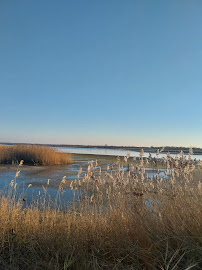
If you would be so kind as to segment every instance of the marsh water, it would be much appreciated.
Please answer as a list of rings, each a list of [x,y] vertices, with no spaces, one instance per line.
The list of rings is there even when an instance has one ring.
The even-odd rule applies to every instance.
[[[72,191],[69,187],[70,182],[75,179],[77,179],[77,175],[81,166],[85,170],[90,162],[89,160],[84,158],[82,159],[73,158],[73,164],[60,166],[28,166],[24,165],[20,168],[15,165],[0,165],[0,191],[5,194],[9,194],[12,189],[11,187],[12,181],[18,185],[16,189],[18,192],[17,196],[21,196],[23,200],[26,199],[25,204],[29,203],[34,200],[39,200],[45,197],[50,201],[54,203],[60,204],[68,201],[72,201],[73,199],[77,199],[80,195],[79,191]],[[59,192],[59,186],[61,181],[64,176],[66,176],[67,184],[65,188],[63,193]],[[19,177],[15,178],[16,173],[18,169],[20,170]],[[84,172],[80,175],[82,176]]]
[[[124,150],[110,149],[82,148],[56,147],[61,151],[71,153],[73,154],[73,164],[62,166],[29,166],[23,165],[20,169],[20,173],[16,180],[15,179],[15,174],[19,167],[12,165],[0,165],[0,192],[5,193],[9,193],[11,189],[11,181],[16,181],[18,193],[25,200],[24,205],[34,200],[40,200],[45,197],[56,203],[62,203],[69,202],[80,197],[81,195],[80,191],[72,191],[69,187],[70,182],[75,179],[77,179],[77,175],[80,168],[82,168],[81,178],[84,175],[87,169],[88,165],[98,159],[98,166],[102,166],[102,171],[104,174],[107,170],[107,166],[114,165],[117,156],[123,157],[127,155],[128,151]],[[64,188],[64,193],[59,192],[58,188],[62,179],[65,175],[67,184]],[[139,157],[139,152],[131,151],[130,152],[131,157],[135,156]],[[151,177],[157,173],[148,169],[148,173]],[[197,160],[201,158],[201,156],[196,156]],[[160,154],[159,157],[165,156],[165,154]],[[147,152],[144,156],[148,156]],[[151,155],[155,157],[155,154]]]
[[[126,156],[129,152],[131,157],[139,157],[140,153],[140,152],[135,151],[131,151],[122,149],[116,149],[98,148],[88,148],[70,147],[55,147],[61,151],[70,153],[79,154],[101,155],[114,156]],[[192,158],[194,158],[202,160],[202,155],[192,155]],[[166,157],[168,155],[165,153],[161,153],[157,156],[160,158]],[[145,152],[144,157],[148,157],[149,155],[149,153]],[[154,157],[157,155],[155,153],[151,153],[151,156]],[[171,154],[172,157],[176,156],[175,154]],[[187,156],[188,158],[188,155],[184,155]]]

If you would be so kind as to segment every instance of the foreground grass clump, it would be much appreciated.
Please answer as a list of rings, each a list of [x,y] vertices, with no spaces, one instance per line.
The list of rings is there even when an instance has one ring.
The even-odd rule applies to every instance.
[[[31,165],[59,165],[71,163],[71,155],[66,153],[61,152],[56,149],[51,148],[43,146],[31,145],[16,145],[8,146],[0,145],[0,163],[3,164],[14,164],[18,163],[22,160],[24,160],[24,164]]]
[[[1,246],[0,261],[1,269],[73,269],[78,270],[93,269],[91,270],[105,269],[200,269],[202,250],[202,218],[200,213],[201,205],[198,200],[190,202],[189,198],[177,198],[164,201],[163,205],[159,205],[159,213],[145,206],[141,199],[135,199],[127,196],[127,198],[122,195],[115,199],[117,203],[110,207],[104,211],[100,206],[92,203],[90,208],[80,206],[78,210],[64,212],[47,208],[40,211],[38,207],[22,209],[21,204],[11,204],[10,198],[2,198],[0,202],[0,242]]]
[[[70,186],[73,192],[81,188],[83,196],[80,200],[73,202],[69,207],[62,211],[59,207],[52,208],[44,205],[34,204],[26,208],[23,207],[23,200],[15,202],[16,185],[12,184],[13,189],[9,196],[2,196],[0,200],[0,269],[61,270],[71,269],[76,270],[98,270],[102,269],[127,270],[148,270],[152,269],[167,270],[175,270],[202,269],[202,217],[201,213],[202,205],[202,186],[200,181],[194,181],[193,174],[195,167],[202,164],[195,164],[191,157],[188,160],[182,155],[177,161],[168,155],[164,161],[166,166],[165,177],[161,177],[161,172],[151,178],[145,173],[144,160],[137,167],[128,165],[128,156],[122,164],[118,158],[117,163],[103,174],[96,161],[89,165],[86,173],[81,177],[83,170],[79,170],[77,179],[73,180]],[[63,186],[66,181],[64,177],[60,183],[59,192],[64,193]],[[48,197],[48,188],[43,187],[44,198]],[[14,182],[18,181],[17,175]]]

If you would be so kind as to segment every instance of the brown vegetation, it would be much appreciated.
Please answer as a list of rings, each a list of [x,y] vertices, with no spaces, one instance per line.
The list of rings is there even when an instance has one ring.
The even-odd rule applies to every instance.
[[[0,201],[0,242],[1,246],[0,265],[5,269],[38,269],[51,270],[55,269],[90,270],[106,269],[123,270],[143,269],[176,270],[201,269],[202,257],[202,217],[201,213],[202,205],[201,199],[202,191],[201,181],[194,181],[193,172],[196,166],[201,167],[201,163],[195,164],[192,159],[186,160],[182,154],[178,161],[169,156],[164,160],[166,168],[165,175],[161,177],[160,171],[154,178],[146,176],[144,162],[141,156],[141,163],[136,166],[128,164],[129,156],[125,158],[123,164],[119,158],[113,168],[107,167],[107,173],[102,174],[97,162],[89,164],[86,174],[82,177],[82,168],[78,173],[78,177],[70,185],[73,193],[80,189],[83,195],[82,199],[73,203],[69,208],[64,211],[52,208],[33,205],[23,209],[23,200],[16,203],[13,196],[15,192],[18,174],[11,184],[13,190],[8,197],[2,197]],[[64,193],[65,177],[61,181],[59,188],[60,193]],[[47,197],[48,188],[43,187],[44,197]]]
[[[51,148],[43,146],[31,145],[16,145],[8,146],[0,145],[0,163],[3,164],[18,164],[22,159],[24,162],[24,164],[33,165],[59,165],[71,163],[71,155],[66,153],[61,152],[56,149]]]

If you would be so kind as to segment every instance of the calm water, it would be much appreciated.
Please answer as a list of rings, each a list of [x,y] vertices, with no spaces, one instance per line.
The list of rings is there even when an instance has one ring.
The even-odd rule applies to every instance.
[[[67,180],[71,181],[77,178],[77,174],[81,166],[83,170],[81,177],[83,176],[92,158],[87,158],[83,157],[75,159],[75,163],[67,166],[63,166],[35,167],[23,166],[23,167],[17,180],[18,193],[23,197],[26,197],[27,201],[23,204],[29,204],[33,199],[41,201],[43,200],[45,196],[52,200],[54,202],[61,204],[71,201],[81,195],[78,191],[73,193],[69,188],[65,188],[63,194],[58,193],[58,188],[61,180],[65,175]],[[67,147],[56,147],[61,151],[70,153],[81,154],[103,155],[122,156],[126,156],[129,151],[125,150],[113,149],[79,148]],[[0,168],[0,191],[4,193],[8,192],[10,185],[11,180],[14,179],[16,171],[12,169],[10,169],[8,164],[4,169]],[[139,157],[139,152],[134,151],[130,151],[130,155],[133,157],[135,156]],[[202,156],[197,155],[192,158],[202,159]],[[42,186],[46,187],[47,193],[44,193]],[[167,156],[165,154],[160,154],[159,157]],[[48,186],[47,183],[48,179],[50,179],[50,183]],[[150,154],[145,153],[145,158]],[[28,188],[28,184],[32,184],[32,186]],[[153,158],[156,154],[152,154]],[[113,165],[111,164],[105,164],[108,165]],[[151,177],[153,175],[148,175]]]
[[[75,164],[60,166],[22,166],[20,173],[16,180],[17,186],[17,194],[23,198],[26,198],[26,202],[23,203],[28,205],[31,201],[36,200],[42,201],[46,195],[46,199],[50,199],[53,203],[62,204],[71,201],[76,198],[77,199],[81,194],[77,191],[72,192],[72,190],[68,188],[64,188],[64,193],[62,194],[58,191],[58,187],[64,175],[67,180],[71,181],[77,178],[78,170],[79,172],[80,167],[87,168],[90,161],[86,160],[82,160],[74,160]],[[16,171],[12,166],[8,165],[0,168],[0,192],[4,194],[10,194],[11,187],[10,186],[11,181],[15,178]],[[42,186],[46,188],[47,192],[45,193]],[[49,185],[47,184],[49,178]],[[83,176],[84,172],[80,175]],[[28,186],[31,184],[30,188]]]
[[[83,148],[65,147],[55,147],[61,151],[76,154],[84,154],[101,155],[122,156],[126,156],[128,152],[129,154],[130,152],[130,156],[135,157],[133,156],[139,157],[139,155],[140,153],[136,151],[131,151],[119,149],[94,148]],[[195,159],[195,157],[198,161],[198,159],[202,160],[202,155],[192,155],[192,158]],[[159,153],[159,158],[166,157],[166,154]],[[146,153],[146,151],[144,157],[148,157],[150,153]],[[156,155],[155,153],[151,153],[152,157],[155,157]],[[172,157],[176,156],[171,154]],[[187,156],[188,158],[188,155],[184,155]]]

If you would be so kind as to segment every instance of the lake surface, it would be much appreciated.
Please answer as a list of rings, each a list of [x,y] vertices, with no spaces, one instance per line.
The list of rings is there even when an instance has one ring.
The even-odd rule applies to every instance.
[[[129,152],[131,157],[139,157],[140,153],[136,151],[131,151],[119,149],[115,149],[97,148],[85,148],[67,147],[55,147],[61,151],[69,153],[78,154],[86,154],[99,155],[118,156],[126,156]],[[202,160],[202,155],[192,155],[192,157],[193,159]],[[160,158],[165,157],[168,155],[164,153],[160,153],[158,157]],[[144,157],[149,157],[149,153],[145,152]],[[152,157],[156,157],[156,155],[155,153],[151,153]],[[173,154],[169,154],[174,157],[177,155]],[[188,158],[188,155],[184,155],[187,156]]]
[[[17,185],[18,195],[21,196],[21,199],[26,198],[26,202],[22,202],[25,206],[34,200],[42,201],[45,198],[50,200],[54,203],[64,204],[80,197],[81,195],[80,191],[72,191],[68,186],[72,180],[77,179],[77,175],[81,166],[82,168],[82,172],[81,177],[83,177],[89,165],[93,159],[93,163],[98,158],[98,165],[101,165],[103,174],[107,171],[107,166],[113,166],[115,158],[106,157],[108,158],[101,158],[94,156],[92,155],[109,156],[117,156],[124,157],[129,152],[131,157],[139,157],[139,152],[117,149],[85,148],[63,147],[56,147],[61,151],[76,154],[87,154],[93,156],[83,156],[81,157],[73,156],[73,160],[74,164],[62,166],[27,166],[23,165],[20,169],[21,171],[16,181]],[[11,188],[10,187],[11,182],[15,177],[17,166],[9,165],[0,165],[0,192],[7,194]],[[61,194],[58,189],[63,176],[66,176],[67,183],[69,183],[64,189],[64,193]],[[150,177],[155,176],[157,173],[148,171]],[[202,159],[201,155],[191,156],[197,159]],[[167,156],[165,154],[160,154],[159,157]],[[149,157],[149,153],[145,153],[145,157]],[[160,173],[160,178],[164,174],[162,169],[162,175]],[[43,186],[47,190],[44,192]],[[152,157],[156,156],[153,152]]]
[[[79,191],[72,191],[68,186],[72,180],[77,179],[77,175],[81,166],[85,171],[90,162],[89,160],[84,158],[85,159],[73,159],[74,164],[61,166],[29,166],[23,165],[20,169],[20,173],[16,180],[17,186],[17,196],[21,196],[22,198],[26,198],[26,202],[23,202],[24,205],[29,203],[34,200],[38,200],[40,201],[45,198],[54,203],[61,204],[71,201],[78,198],[81,195]],[[17,166],[9,165],[0,165],[0,192],[4,194],[10,194],[11,190],[11,181],[15,179],[15,175],[17,170]],[[67,184],[64,188],[64,193],[59,192],[59,186],[61,181],[64,176],[66,176]],[[47,190],[44,192],[43,186]],[[81,178],[84,174],[84,170],[81,176]]]

